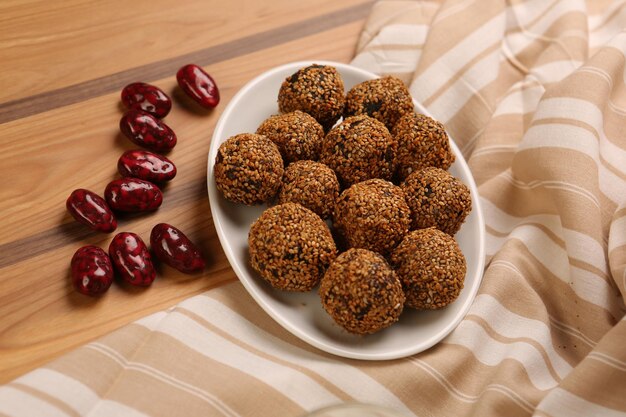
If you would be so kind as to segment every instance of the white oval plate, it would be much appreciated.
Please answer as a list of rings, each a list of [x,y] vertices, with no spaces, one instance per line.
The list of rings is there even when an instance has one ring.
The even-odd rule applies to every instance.
[[[265,209],[266,205],[253,207],[230,203],[223,198],[216,188],[213,173],[213,166],[219,145],[233,135],[248,132],[254,133],[261,122],[271,115],[278,113],[277,97],[280,86],[286,77],[313,62],[295,62],[272,69],[260,75],[245,85],[233,98],[224,111],[215,128],[208,156],[208,191],[213,219],[221,244],[234,271],[249,293],[270,316],[291,333],[308,343],[324,351],[344,357],[368,360],[385,360],[405,357],[425,350],[437,343],[453,330],[466,314],[479,288],[484,264],[484,226],[477,189],[470,171],[457,146],[452,141],[451,146],[456,155],[456,161],[449,171],[464,182],[471,190],[473,209],[460,230],[455,236],[467,261],[467,272],[465,286],[457,300],[446,308],[436,311],[417,311],[406,308],[398,323],[373,335],[363,336],[352,335],[334,323],[322,308],[316,289],[308,293],[292,293],[275,290],[260,277],[249,265],[247,237],[250,226]],[[376,78],[375,74],[344,64],[334,62],[314,61],[318,64],[335,66],[342,75],[346,90],[363,81]],[[425,108],[413,100],[417,112],[428,114]]]

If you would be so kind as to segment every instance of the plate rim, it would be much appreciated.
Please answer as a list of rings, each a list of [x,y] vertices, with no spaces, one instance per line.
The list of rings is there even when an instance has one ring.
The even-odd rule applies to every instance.
[[[346,358],[364,360],[390,360],[402,358],[427,350],[438,343],[456,328],[465,317],[474,301],[483,279],[485,259],[485,226],[483,214],[477,187],[472,173],[459,148],[450,136],[450,144],[457,158],[455,162],[460,164],[462,169],[469,174],[468,186],[473,197],[472,204],[477,216],[479,231],[478,271],[477,284],[472,288],[470,293],[456,317],[434,336],[425,342],[388,352],[372,353],[364,353],[327,344],[311,336],[306,332],[284,320],[281,314],[274,309],[248,280],[240,266],[228,241],[222,224],[214,220],[221,217],[217,212],[217,204],[213,204],[213,200],[220,197],[215,187],[210,187],[213,180],[213,167],[211,154],[216,147],[216,139],[222,135],[225,123],[242,96],[255,86],[276,73],[289,69],[298,69],[313,64],[328,65],[357,72],[368,79],[381,78],[378,75],[348,64],[324,60],[306,60],[287,63],[262,72],[246,83],[230,100],[220,117],[214,129],[207,157],[207,189],[213,223],[217,233],[219,241],[233,271],[257,304],[275,321],[292,334],[309,344],[323,351]],[[412,98],[414,107],[427,116],[433,117],[423,105]]]

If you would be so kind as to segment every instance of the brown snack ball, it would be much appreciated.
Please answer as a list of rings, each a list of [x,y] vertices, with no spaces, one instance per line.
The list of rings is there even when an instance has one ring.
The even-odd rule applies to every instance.
[[[329,132],[323,140],[320,156],[320,161],[331,167],[336,173],[343,186],[348,187],[356,183],[373,178],[391,179],[395,168],[394,162],[396,149],[396,143],[387,129],[381,122],[366,115],[361,115],[348,118]]]
[[[336,203],[334,217],[335,225],[345,237],[349,246],[371,250],[387,256],[403,238],[408,231],[411,222],[410,211],[401,188],[387,181],[379,179],[372,179],[354,185],[342,193]]]
[[[454,238],[447,234],[435,228],[426,228],[409,233],[391,255],[391,263],[401,281],[406,297],[406,306],[418,309],[438,309],[444,307],[457,299],[463,287],[466,273],[466,260]]]
[[[313,64],[298,71],[285,79],[280,88],[278,98],[279,110],[284,113],[300,110],[313,116],[327,132],[335,124],[342,114],[345,100],[344,95],[344,84],[341,76],[335,67]]]
[[[219,146],[214,167],[214,175],[217,187],[226,199],[233,202],[251,205],[267,202],[275,196],[280,186],[284,170],[283,161],[277,146],[265,136],[254,134],[245,133],[232,136]]]
[[[265,211],[252,225],[248,236],[249,252],[252,267],[268,282],[275,288],[288,291],[310,291],[319,281],[337,254],[336,247],[328,227],[321,218],[311,211],[295,203],[287,203],[272,207]]]
[[[403,310],[405,299],[401,284],[395,273],[381,255],[364,249],[351,249],[338,256],[328,269],[321,282],[319,292],[323,307],[335,322],[351,333],[362,334],[371,334],[389,326],[398,320]]]
[[[439,122],[425,115],[411,112],[401,117],[395,125],[391,133],[398,144],[396,155],[396,176],[401,182],[412,172],[431,166],[447,170],[456,159],[451,149],[448,136],[443,125]]]
[[[344,117],[366,114],[384,123],[389,130],[391,130],[400,117],[408,112],[412,112],[414,108],[411,96],[408,90],[402,81],[395,77],[387,76],[382,78],[366,81],[356,85],[347,93],[344,113]]]
[[[407,203],[411,210],[412,224],[412,229],[421,229],[433,226],[451,235],[455,234],[459,229],[470,211],[472,206],[469,188],[458,179],[440,168],[429,167],[422,170],[416,171],[409,175],[401,185],[405,193]]]
[[[321,163],[312,161],[297,161],[290,164],[285,170],[283,177],[282,186],[278,194],[278,203],[282,204],[288,202],[297,203],[309,209],[324,219],[332,215],[336,200],[338,198],[340,187],[334,171],[327,166]]]
[[[324,131],[322,127],[313,117],[306,113],[296,110],[295,112],[272,116],[265,120],[258,128],[256,132],[258,134],[265,135],[277,145],[285,163],[301,160],[317,160],[318,158],[322,140],[324,136]]]

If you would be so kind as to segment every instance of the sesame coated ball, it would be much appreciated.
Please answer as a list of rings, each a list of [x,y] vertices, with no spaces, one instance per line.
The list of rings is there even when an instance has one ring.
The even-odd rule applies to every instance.
[[[272,116],[265,120],[258,128],[255,133],[265,135],[277,145],[285,163],[301,160],[317,160],[322,140],[324,136],[324,131],[322,127],[313,117],[306,113],[297,110],[293,112]]]
[[[345,238],[349,246],[371,250],[387,256],[403,238],[410,228],[410,210],[405,200],[404,193],[401,188],[387,181],[379,179],[373,179],[353,185],[342,193],[336,203],[334,217],[335,225]]]
[[[282,204],[288,202],[297,203],[309,209],[324,219],[331,216],[340,190],[339,183],[333,170],[321,163],[312,161],[297,161],[290,164],[286,169],[283,176],[282,186],[278,195],[278,203]]]
[[[472,208],[469,188],[458,179],[446,171],[439,168],[430,167],[411,173],[400,186],[405,193],[407,203],[411,210],[412,224],[412,229],[428,228],[433,226],[451,235],[455,234],[459,229]]]
[[[364,249],[351,249],[338,256],[328,269],[321,282],[319,292],[323,307],[335,322],[351,333],[360,334],[371,334],[383,329],[396,322],[404,308],[405,298],[400,281],[393,270],[381,255]]]
[[[214,175],[217,187],[226,199],[233,202],[251,205],[267,202],[275,196],[280,186],[284,168],[283,161],[277,146],[273,142],[263,135],[245,133],[232,136],[219,146],[214,167]]]
[[[412,112],[414,108],[411,96],[408,90],[402,81],[395,77],[387,76],[382,78],[366,81],[356,85],[347,93],[344,113],[344,117],[365,114],[375,118],[385,124],[388,129],[391,130],[400,117],[408,112]]]
[[[300,110],[313,116],[327,132],[335,124],[342,114],[345,100],[344,95],[344,86],[343,79],[335,67],[314,64],[299,70],[285,79],[280,88],[278,98],[279,110],[284,113]]]
[[[327,134],[322,143],[320,161],[331,167],[336,173],[342,185],[346,187],[365,180],[374,178],[391,179],[395,168],[394,161],[396,149],[396,143],[386,127],[381,122],[366,115],[361,115],[347,118]]]
[[[395,270],[402,284],[406,297],[406,305],[416,309],[438,309],[446,306],[457,299],[463,287],[466,273],[466,261],[455,239],[449,235],[435,228],[428,228],[410,232],[395,250],[391,256],[391,264]]]
[[[298,204],[292,203],[285,203],[267,209],[252,225],[248,236],[249,252],[252,267],[269,283],[275,288],[288,291],[310,291],[319,281],[337,254],[336,247],[328,227],[321,218],[311,211]]]
[[[396,156],[396,176],[401,182],[412,172],[431,166],[447,170],[456,159],[451,149],[448,136],[443,125],[439,122],[426,115],[409,112],[400,118],[392,130],[392,134],[398,145]]]

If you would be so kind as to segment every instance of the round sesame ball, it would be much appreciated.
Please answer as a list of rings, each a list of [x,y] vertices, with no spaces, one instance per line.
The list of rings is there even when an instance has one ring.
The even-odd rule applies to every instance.
[[[439,168],[431,167],[411,173],[400,186],[405,192],[407,203],[411,210],[412,229],[428,228],[433,226],[451,235],[457,232],[471,210],[471,200],[469,188],[458,179],[446,171]]]
[[[321,163],[312,161],[303,161],[292,162],[285,170],[283,177],[282,186],[278,194],[278,203],[282,204],[288,202],[297,203],[309,209],[324,219],[331,216],[340,190],[339,183],[333,170]]]
[[[345,100],[344,95],[344,86],[343,79],[335,67],[314,64],[299,70],[285,79],[280,88],[278,98],[279,110],[284,113],[300,110],[313,116],[327,132],[335,124],[342,114]]]
[[[214,175],[217,187],[226,199],[233,202],[251,205],[267,202],[275,196],[280,186],[284,168],[283,161],[277,146],[273,142],[263,135],[245,133],[232,136],[219,146],[214,167]]]
[[[410,210],[405,200],[404,193],[401,188],[387,181],[379,179],[372,179],[353,185],[342,193],[336,203],[334,217],[335,225],[345,238],[349,246],[371,250],[387,256],[403,238],[410,228]]]
[[[320,156],[320,162],[324,163],[333,169],[344,187],[348,187],[356,183],[373,178],[391,179],[395,168],[394,161],[396,149],[396,143],[386,127],[381,122],[366,115],[360,115],[348,118],[330,131],[323,140]]]
[[[324,136],[324,131],[322,127],[313,117],[306,113],[297,110],[293,112],[272,116],[261,123],[256,132],[258,134],[265,135],[277,145],[285,163],[301,160],[317,160],[322,140]]]
[[[401,182],[412,172],[431,166],[447,170],[455,160],[455,156],[451,149],[448,136],[443,125],[439,122],[426,115],[409,112],[400,118],[392,130],[392,135],[398,143],[398,148],[396,154],[396,176]]]
[[[292,203],[285,203],[267,209],[252,225],[248,236],[249,252],[252,267],[269,283],[275,288],[288,291],[310,291],[319,281],[337,254],[336,247],[328,227],[321,218],[311,211],[298,204]]]
[[[412,112],[414,108],[411,96],[408,90],[402,81],[395,77],[387,76],[382,78],[366,81],[356,85],[347,93],[344,113],[344,117],[365,114],[375,118],[385,124],[388,129],[391,130],[400,117],[408,112]]]
[[[405,298],[400,281],[393,270],[381,255],[364,249],[351,249],[338,256],[328,269],[321,282],[319,292],[323,307],[335,322],[350,332],[358,334],[371,334],[387,327],[396,322],[404,308]]]
[[[406,297],[406,306],[418,309],[438,309],[444,307],[457,299],[463,287],[466,273],[466,261],[455,239],[449,235],[435,228],[428,228],[410,232],[391,255],[391,264],[395,270],[402,284]]]

